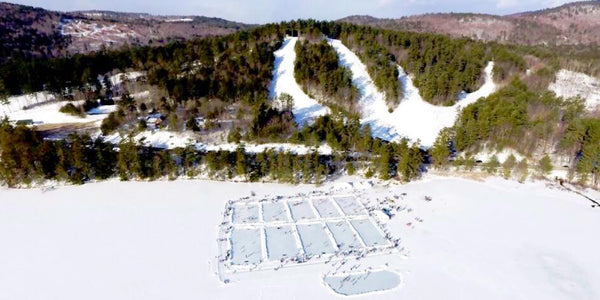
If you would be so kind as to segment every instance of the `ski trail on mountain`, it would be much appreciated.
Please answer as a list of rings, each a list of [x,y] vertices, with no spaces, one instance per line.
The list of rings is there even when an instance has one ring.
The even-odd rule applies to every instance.
[[[317,101],[308,96],[297,83],[294,76],[294,65],[296,58],[295,45],[298,39],[297,37],[286,37],[281,48],[274,52],[275,60],[274,65],[273,78],[271,82],[269,92],[272,99],[278,98],[282,93],[286,93],[292,96],[294,100],[293,111],[295,121],[301,126],[312,123],[317,117],[329,114],[331,109],[322,105]]]
[[[328,39],[329,44],[333,47],[338,54],[341,65],[348,68],[352,71],[352,83],[362,92],[358,102],[361,112],[361,122],[371,126],[373,136],[379,138],[390,141],[395,141],[406,138],[413,142],[419,141],[422,147],[427,148],[432,146],[440,131],[444,128],[453,126],[460,109],[496,91],[497,88],[492,79],[493,62],[489,62],[484,70],[484,83],[477,91],[470,93],[460,93],[457,104],[447,107],[433,105],[423,100],[411,79],[400,66],[398,66],[399,76],[402,92],[402,98],[400,103],[392,113],[389,112],[385,99],[385,95],[377,89],[365,66],[358,57],[339,40]]]

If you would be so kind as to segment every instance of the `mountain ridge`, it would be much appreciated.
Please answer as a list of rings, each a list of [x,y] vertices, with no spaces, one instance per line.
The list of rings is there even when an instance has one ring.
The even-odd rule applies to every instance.
[[[255,26],[214,17],[198,16],[159,16],[143,13],[127,13],[97,10],[64,12],[48,10],[37,7],[0,2],[0,30],[5,33],[0,38],[0,58],[7,59],[15,55],[21,55],[39,57],[54,57],[79,53],[87,53],[103,49],[116,49],[129,45],[140,46],[165,44],[171,41],[228,34],[236,31],[250,28]]]
[[[397,18],[379,18],[363,15],[355,15],[336,20],[340,22],[345,22],[362,25],[374,26],[378,28],[443,34],[455,37],[465,37],[487,41],[493,41],[511,44],[532,45],[589,45],[600,42],[600,1],[585,1],[569,3],[557,7],[533,11],[524,12],[507,15],[500,15],[477,13],[431,13],[408,16]]]

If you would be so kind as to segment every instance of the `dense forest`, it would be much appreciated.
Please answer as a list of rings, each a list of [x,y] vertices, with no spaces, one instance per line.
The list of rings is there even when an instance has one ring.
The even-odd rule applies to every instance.
[[[337,54],[333,48],[324,40],[319,40],[312,42],[309,39],[296,43],[296,54],[297,54],[294,73],[296,80],[307,93],[317,99],[323,102],[336,111],[341,111],[347,113],[356,113],[355,102],[358,92],[352,83],[352,74],[350,70],[339,65],[339,59]]]

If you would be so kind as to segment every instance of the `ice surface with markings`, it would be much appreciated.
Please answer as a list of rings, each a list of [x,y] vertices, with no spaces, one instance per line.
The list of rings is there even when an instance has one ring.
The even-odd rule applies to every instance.
[[[221,261],[220,272],[233,273],[258,269],[276,269],[292,264],[301,264],[305,262],[324,262],[335,258],[339,259],[353,255],[362,257],[384,251],[393,251],[398,243],[392,243],[390,236],[386,234],[364,204],[359,201],[360,196],[353,194],[332,194],[324,192],[317,194],[267,198],[261,199],[247,198],[229,202],[226,207],[223,221],[220,227],[221,236],[218,240]]]

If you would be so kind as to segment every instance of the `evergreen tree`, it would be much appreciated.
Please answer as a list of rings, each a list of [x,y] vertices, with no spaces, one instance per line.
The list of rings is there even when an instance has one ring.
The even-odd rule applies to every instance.
[[[502,165],[503,169],[503,176],[505,179],[509,179],[511,176],[512,169],[514,168],[517,162],[516,163],[516,158],[512,153],[503,163]]]
[[[546,177],[553,169],[552,163],[550,158],[548,155],[544,155],[538,162],[537,169],[541,176]]]
[[[496,155],[493,155],[484,165],[484,170],[488,173],[492,175],[495,175],[500,165],[500,163]]]
[[[236,174],[239,176],[245,176],[247,173],[246,155],[244,146],[243,145],[239,145],[236,149]]]

